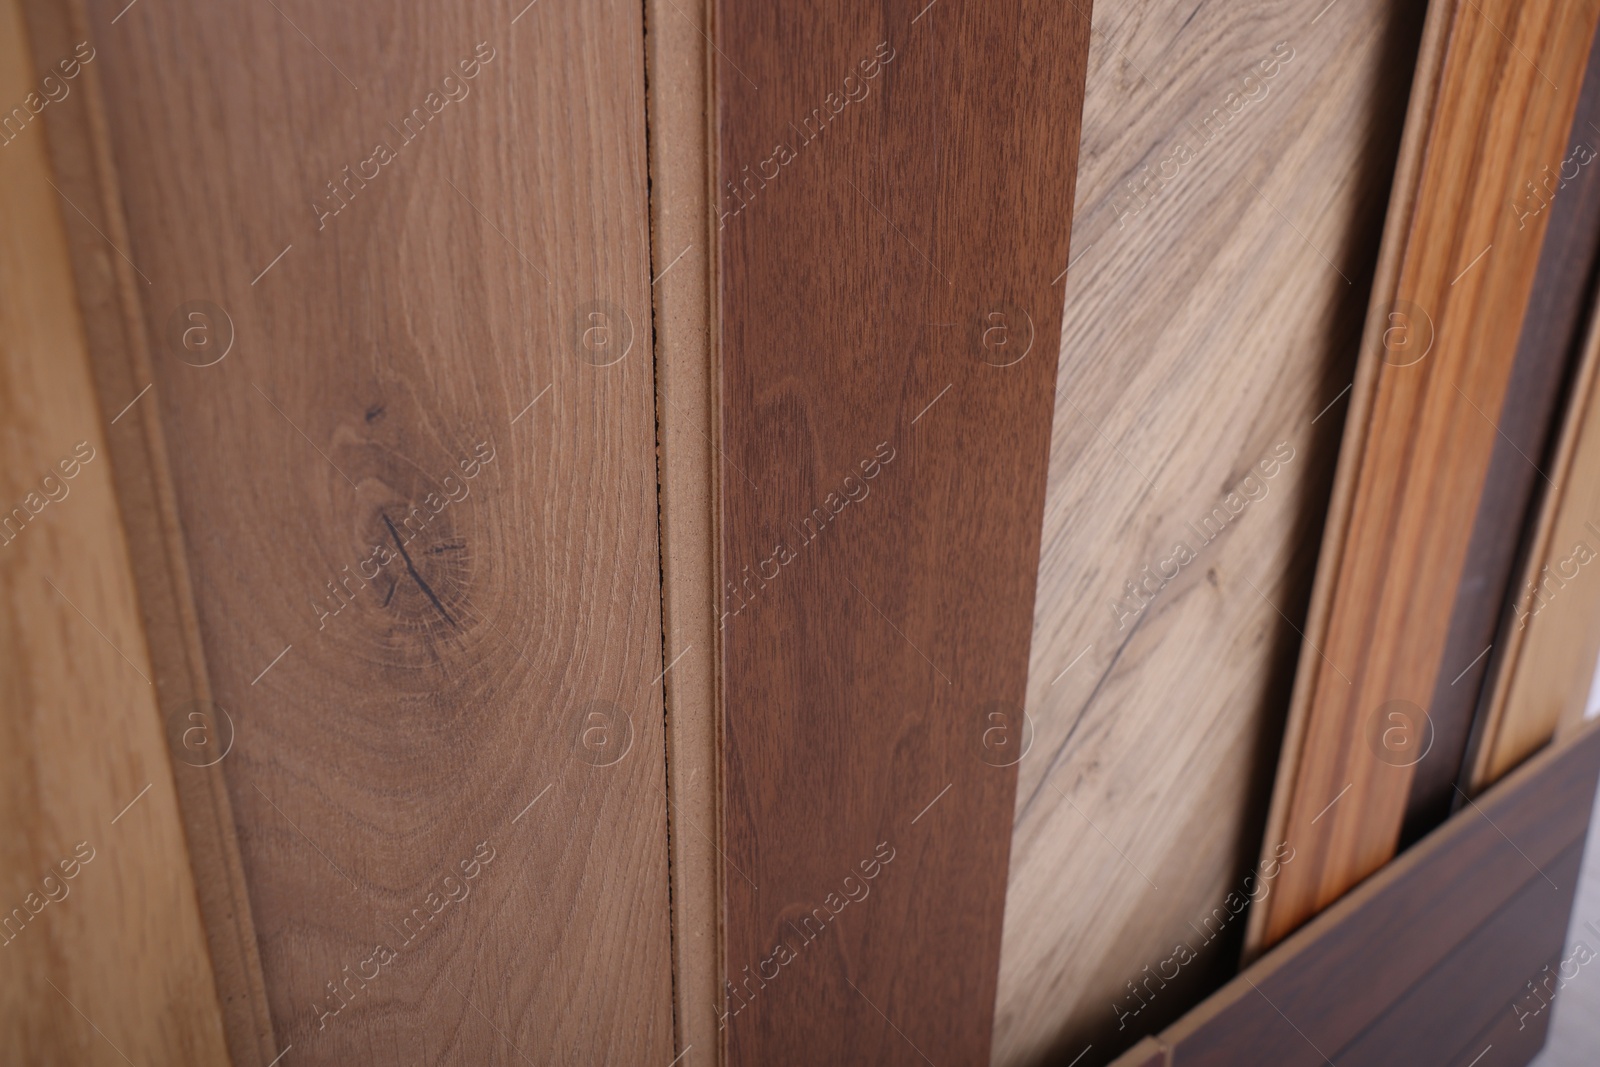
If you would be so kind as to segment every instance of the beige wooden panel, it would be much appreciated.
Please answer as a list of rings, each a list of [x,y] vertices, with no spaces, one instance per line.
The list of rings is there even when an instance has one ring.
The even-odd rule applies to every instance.
[[[1535,535],[1501,640],[1505,654],[1495,663],[1494,682],[1471,769],[1473,792],[1489,787],[1552,739],[1560,726],[1569,728],[1580,722],[1589,702],[1600,651],[1600,581],[1595,581],[1591,565],[1600,559],[1600,453],[1600,408],[1595,394],[1600,346],[1600,318],[1591,324]]]
[[[1322,520],[1406,98],[1422,5],[1347,0],[1331,5],[1234,4],[1214,7],[1136,0],[1096,2],[1070,273],[1029,687],[1032,748],[1021,763],[994,1043],[996,1064],[1040,1063],[1048,1053],[1094,1065],[1173,1019],[1234,966],[1243,925],[1239,895],[1271,880],[1243,882],[1252,873],[1294,664]],[[1172,969],[1180,942],[1194,955]],[[1168,979],[1131,989],[1160,970]]]
[[[30,116],[0,133],[0,514],[0,825],[0,1061],[18,1064],[215,1064],[227,1062],[223,1031],[155,689],[96,399],[62,223],[63,205],[52,187],[43,115],[80,87],[75,73],[92,48],[58,57],[67,66],[35,71],[16,0],[0,0],[0,100]]]

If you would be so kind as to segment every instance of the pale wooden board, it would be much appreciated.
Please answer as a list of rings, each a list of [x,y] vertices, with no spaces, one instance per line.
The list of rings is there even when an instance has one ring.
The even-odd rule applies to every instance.
[[[104,203],[77,201],[107,238],[97,249],[137,296],[130,308],[156,387],[127,418],[156,420],[167,445],[210,689],[238,728],[225,771],[277,1042],[295,1063],[671,1061],[673,1050],[654,415],[646,206],[642,10],[625,4],[441,5],[401,12],[288,4],[227,7],[94,3],[89,8],[117,173]],[[495,50],[466,87],[320,231],[312,200],[393,128],[483,43]],[[321,628],[312,600],[359,567],[415,503],[436,513],[409,547],[416,574],[397,557],[377,578],[349,579],[352,601]],[[236,344],[216,366],[186,364],[167,334],[174,309],[208,299],[230,313]],[[328,984],[370,964],[377,943],[401,950],[336,1017]],[[461,901],[437,907],[483,843],[495,852]],[[609,367],[583,337],[599,326],[628,355]],[[109,343],[92,347],[106,382],[131,353]],[[416,907],[437,913],[407,945],[400,921]],[[467,483],[459,464],[491,448],[495,458]],[[591,701],[609,701],[611,721],[589,719]]]
[[[0,542],[0,813],[0,918],[12,922],[0,932],[0,1059],[12,1064],[225,1064],[227,1052],[157,698],[96,399],[62,222],[63,206],[52,188],[44,125],[36,119],[0,149],[0,469],[0,517],[13,520]],[[0,100],[21,104],[39,86],[17,2],[0,0]],[[47,87],[56,97],[81,86],[56,74]]]
[[[993,1049],[996,1064],[1040,1063],[1049,1054],[1098,1064],[1175,1017],[1234,967],[1241,917],[1121,1030],[1113,1002],[1139,1007],[1126,985],[1171,956],[1179,939],[1201,946],[1195,929],[1253,868],[1299,635],[1288,620],[1303,617],[1347,397],[1334,402],[1350,380],[1420,25],[1420,6],[1356,2],[1215,7],[1108,0],[1096,4],[1056,416],[1027,706],[1036,735],[1021,768]],[[1128,214],[1125,182],[1145,164],[1155,169],[1198,124],[1283,40],[1295,55],[1138,213]],[[1189,530],[1279,446],[1292,455],[1208,546]],[[1182,538],[1199,552],[1121,631],[1112,604]]]
[[[1592,319],[1555,462],[1549,470],[1551,485],[1542,504],[1534,543],[1517,586],[1500,643],[1505,651],[1495,667],[1483,735],[1478,744],[1469,779],[1474,794],[1495,782],[1549,741],[1561,723],[1579,721],[1588,701],[1600,645],[1600,566],[1600,479],[1600,405],[1595,394],[1600,346],[1600,319]]]
[[[660,476],[664,657],[670,666],[665,678],[673,892],[674,999],[678,1052],[700,1064],[720,1063],[723,1049],[717,1021],[722,998],[721,931],[718,670],[721,636],[715,622],[721,596],[716,588],[716,463],[714,344],[710,311],[715,240],[708,190],[714,179],[709,154],[709,85],[715,78],[709,46],[710,4],[652,0],[646,11],[650,118],[652,258]]]

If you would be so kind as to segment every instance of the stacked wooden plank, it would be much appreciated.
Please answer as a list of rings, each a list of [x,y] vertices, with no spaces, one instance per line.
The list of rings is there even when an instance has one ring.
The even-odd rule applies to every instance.
[[[1590,124],[1600,119],[1591,50],[1599,4],[1435,4],[1413,92],[1404,159],[1398,174],[1317,578],[1262,856],[1287,840],[1301,856],[1251,914],[1247,952],[1270,946],[1386,862],[1402,842],[1443,819],[1455,801],[1482,678],[1556,413],[1559,389],[1579,327],[1600,223]]]

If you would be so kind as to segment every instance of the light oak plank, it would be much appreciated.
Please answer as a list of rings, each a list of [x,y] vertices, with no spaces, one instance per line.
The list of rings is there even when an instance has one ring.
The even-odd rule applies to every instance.
[[[1534,542],[1511,604],[1502,639],[1503,657],[1496,665],[1482,732],[1468,777],[1473,794],[1495,782],[1550,741],[1563,721],[1580,721],[1588,701],[1600,650],[1600,585],[1587,565],[1600,559],[1600,435],[1600,406],[1596,394],[1596,364],[1600,359],[1600,318],[1591,323],[1555,463],[1550,470],[1553,486],[1542,505]]]
[[[1362,3],[1210,7],[1108,1],[1096,5],[1071,269],[1064,280],[1065,320],[1028,692],[1033,746],[1021,763],[994,1042],[995,1063],[1106,1062],[1146,1033],[1154,1033],[1232,973],[1242,919],[1206,923],[1256,866],[1259,832],[1341,424],[1348,413],[1352,367],[1416,42],[1421,6]],[[1198,955],[1145,1009],[1129,990],[1185,940]],[[1168,581],[1156,573],[1181,540],[1195,552]],[[1127,592],[1149,569],[1153,578],[1140,597]]]
[[[159,707],[116,497],[62,221],[64,206],[52,185],[44,123],[35,117],[0,136],[0,452],[0,714],[0,818],[7,828],[0,849],[0,1042],[7,1063],[101,1065],[227,1063],[228,1056]],[[54,57],[68,66],[34,69],[19,4],[0,0],[0,99],[45,115],[82,88],[78,75],[92,47]]]
[[[165,439],[211,697],[231,713],[238,735],[224,772],[277,1043],[298,1062],[671,1061],[673,1050],[657,513],[641,8],[619,3],[578,6],[437,5],[426,9],[90,4],[89,22],[100,48],[117,205],[126,208],[126,252],[156,386],[147,412]],[[100,366],[125,363],[123,350],[91,346]],[[232,62],[239,40],[252,41],[250,64]]]

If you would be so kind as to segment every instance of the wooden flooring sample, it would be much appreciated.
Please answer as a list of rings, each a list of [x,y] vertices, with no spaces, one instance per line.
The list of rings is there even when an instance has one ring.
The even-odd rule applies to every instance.
[[[1515,409],[1520,339],[1541,269],[1546,230],[1563,201],[1554,181],[1555,207],[1525,194],[1542,174],[1587,166],[1574,121],[1600,3],[1456,4],[1439,0],[1430,19],[1444,45],[1425,54],[1408,128],[1408,152],[1421,154],[1414,181],[1404,167],[1397,178],[1384,249],[1396,266],[1375,286],[1331,516],[1323,540],[1316,599],[1310,612],[1263,856],[1289,840],[1302,860],[1285,868],[1271,895],[1251,910],[1248,951],[1269,947],[1394,856],[1406,818],[1450,802],[1476,700],[1448,692],[1489,648],[1463,653],[1455,612],[1463,590],[1493,577],[1477,558],[1484,514],[1501,530],[1503,588],[1523,519],[1516,498],[1498,498],[1493,470],[1506,435],[1497,424],[1521,417]],[[1500,599],[1484,596],[1491,638]],[[1524,446],[1519,473],[1529,487],[1535,475]],[[1553,358],[1564,360],[1569,342],[1563,337]],[[1563,284],[1587,287],[1586,273]]]
[[[1595,394],[1600,360],[1600,318],[1592,318],[1579,374],[1574,385],[1555,464],[1549,469],[1553,485],[1542,502],[1540,519],[1501,640],[1503,655],[1498,659],[1469,778],[1474,793],[1491,784],[1547,743],[1562,722],[1581,718],[1589,699],[1600,647],[1600,582],[1588,581],[1587,565],[1600,559],[1600,457],[1600,400]]]
[[[1186,5],[1104,0],[1095,5],[1071,270],[1064,281],[1065,319],[1027,704],[1034,746],[1021,761],[994,1043],[996,1064],[1102,1063],[1176,1017],[1233,973],[1241,927],[1238,893],[1255,866],[1282,718],[1361,325],[1420,23],[1421,5],[1344,0],[1336,5]],[[1182,942],[1196,955],[1148,1005],[1131,991]]]
[[[661,1062],[673,1059],[654,409],[641,8],[618,3],[407,7],[90,3],[87,7],[117,184],[101,201],[74,199],[82,248],[105,233],[94,252],[122,273],[137,352],[91,345],[103,380],[143,358],[152,380],[130,383],[124,420],[156,420],[166,444],[211,693],[234,730],[224,768],[277,1046],[291,1063]]]
[[[1089,24],[1072,6],[1029,0],[968,5],[901,0],[882,6],[813,2],[801,8],[724,1],[717,7],[717,102],[721,468],[726,921],[724,1031],[731,1064],[980,1063],[988,1057],[1016,772],[1008,754],[1019,742],[1059,335],[1060,291],[1051,284],[1066,266]]]
[[[1496,1022],[1510,1017],[1521,1031],[1548,1024],[1547,998],[1532,993],[1547,961],[1560,949],[1573,903],[1600,758],[1600,729],[1591,727],[1546,750],[1299,930],[1158,1036],[1167,1064],[1206,1067],[1261,1063],[1295,1067],[1334,1063],[1468,1067],[1477,1056],[1485,1063],[1527,1063],[1504,1054],[1517,1045]],[[1132,1053],[1118,1067],[1145,1067]],[[1499,1045],[1494,1056],[1484,1056],[1488,1043]]]
[[[36,117],[0,136],[0,454],[0,796],[0,1052],[6,1063],[93,1065],[152,1064],[209,1065],[227,1062],[222,1021],[148,655],[89,364],[62,217],[71,210],[53,190],[44,125],[36,118],[80,89],[81,66],[99,59],[91,48],[57,54],[49,67],[34,69],[19,5],[0,0],[0,99],[15,101]]]

